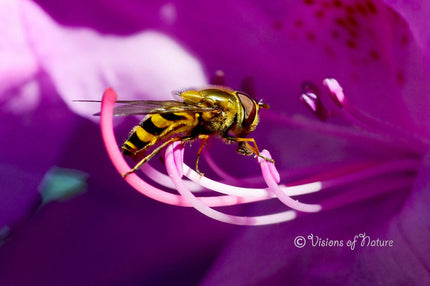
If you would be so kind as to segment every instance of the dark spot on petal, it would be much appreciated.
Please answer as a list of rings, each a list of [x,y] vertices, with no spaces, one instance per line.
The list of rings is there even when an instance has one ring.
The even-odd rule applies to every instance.
[[[357,45],[355,41],[351,40],[348,40],[346,43],[349,48],[356,48]]]
[[[367,10],[365,6],[361,3],[357,3],[356,6],[358,12],[364,15],[367,15]]]
[[[396,80],[399,85],[403,85],[405,82],[405,77],[403,71],[398,71],[396,75]]]
[[[277,30],[282,30],[283,26],[283,23],[280,21],[274,21],[273,24],[274,29]]]
[[[379,53],[377,51],[373,50],[372,49],[369,53],[370,57],[375,60],[378,60],[380,57]]]
[[[326,9],[331,7],[331,6],[329,2],[326,1],[322,3],[322,7]]]
[[[333,3],[334,6],[338,8],[340,8],[342,6],[342,2],[339,0],[334,0]]]
[[[339,31],[335,30],[332,30],[331,32],[331,36],[335,39],[339,39],[340,35]]]
[[[308,5],[311,5],[315,3],[315,1],[313,0],[304,0],[304,3]]]
[[[306,37],[310,42],[314,42],[316,40],[316,36],[314,32],[310,31],[306,33]]]
[[[332,59],[335,58],[335,51],[332,47],[327,45],[328,46],[324,46],[324,51],[328,58]]]
[[[294,22],[294,26],[298,28],[300,28],[304,26],[304,22],[300,19],[298,19]]]
[[[346,27],[346,23],[344,19],[340,18],[336,18],[335,20],[336,24],[337,24],[342,27]]]
[[[350,6],[346,6],[345,11],[346,9],[347,14],[350,14],[351,15],[355,13],[355,11],[354,7]]]
[[[403,45],[407,45],[409,41],[409,39],[407,35],[403,35],[401,38],[401,44]]]
[[[366,0],[366,5],[369,11],[374,14],[377,14],[377,9],[373,2],[368,0],[367,2]]]
[[[358,39],[358,32],[355,30],[350,28],[349,30],[348,28],[348,32],[351,37],[356,39],[357,37]]]
[[[315,12],[315,17],[320,19],[324,17],[324,11],[323,10],[319,10]]]
[[[355,27],[358,27],[359,25],[356,19],[354,18],[356,17],[351,16],[347,16],[347,18],[346,19],[349,24]]]

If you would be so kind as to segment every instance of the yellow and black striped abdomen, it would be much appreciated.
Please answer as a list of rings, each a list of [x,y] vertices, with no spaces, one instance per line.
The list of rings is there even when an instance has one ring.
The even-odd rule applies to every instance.
[[[124,155],[132,157],[140,157],[144,155],[144,151],[155,144],[168,138],[176,134],[179,136],[189,136],[194,128],[198,123],[199,113],[165,113],[163,114],[153,114],[149,115],[138,125],[134,127],[129,136],[122,146],[122,151]]]

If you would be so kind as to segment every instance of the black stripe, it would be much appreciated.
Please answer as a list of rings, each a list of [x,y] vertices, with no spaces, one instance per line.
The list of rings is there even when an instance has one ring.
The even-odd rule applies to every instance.
[[[128,141],[129,141],[139,149],[141,149],[145,147],[148,143],[149,142],[144,142],[141,140],[139,138],[136,133],[135,131],[129,138]],[[128,149],[128,146],[127,147]]]
[[[185,116],[179,115],[172,113],[161,113],[160,116],[165,119],[171,121],[175,121],[185,119]]]
[[[132,155],[131,151],[127,148],[126,149],[126,145],[123,145],[121,150],[124,155],[126,156],[130,156]]]
[[[154,125],[154,124],[151,119],[151,117],[149,117],[149,118],[142,122],[141,123],[140,125],[144,130],[153,135],[160,135],[166,128],[167,127],[160,128]]]

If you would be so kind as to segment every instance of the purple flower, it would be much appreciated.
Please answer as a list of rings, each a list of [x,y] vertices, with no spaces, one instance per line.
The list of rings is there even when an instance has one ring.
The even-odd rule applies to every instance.
[[[430,7],[422,1],[322,1],[317,0],[219,3],[176,1],[161,4],[114,1],[93,2],[69,1],[38,1],[40,6],[32,2],[8,0],[0,5],[6,23],[0,31],[5,44],[1,45],[0,90],[2,126],[2,178],[1,224],[10,226],[10,233],[0,251],[0,284],[60,284],[131,285],[164,283],[218,285],[269,284],[429,284],[429,273],[428,179],[429,101],[429,32],[426,16]],[[322,211],[312,214],[298,213],[293,221],[268,226],[236,227],[207,218],[190,209],[160,204],[132,190],[113,169],[104,150],[95,118],[89,116],[99,106],[74,102],[73,99],[99,99],[106,87],[113,87],[122,99],[170,99],[170,90],[205,85],[207,78],[219,69],[224,71],[228,84],[236,88],[244,77],[253,77],[257,96],[272,106],[268,112],[261,111],[261,123],[253,134],[260,148],[270,150],[283,184],[325,182],[322,191],[295,197],[301,202],[322,206]],[[89,175],[86,193],[68,201],[47,203],[37,211],[40,190],[54,166],[78,170]],[[231,180],[242,183],[244,177],[259,176],[259,164],[252,159],[235,154],[234,147],[215,142],[208,152]],[[261,215],[286,211],[287,207],[273,199],[260,203],[241,205],[233,209],[233,215]],[[337,78],[348,101],[337,107],[320,83],[325,78]],[[114,127],[118,136],[126,135],[135,120],[127,118]],[[193,148],[185,146],[185,161],[193,162]],[[313,116],[299,103],[298,94],[308,106],[318,117]],[[328,82],[332,92],[338,96],[341,90]]]

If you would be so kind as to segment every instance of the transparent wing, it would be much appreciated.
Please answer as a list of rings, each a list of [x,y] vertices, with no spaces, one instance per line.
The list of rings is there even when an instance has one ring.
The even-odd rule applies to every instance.
[[[114,115],[117,116],[138,115],[151,114],[156,114],[172,113],[185,112],[189,113],[198,112],[206,112],[215,110],[217,108],[211,107],[203,107],[196,105],[182,102],[178,101],[164,101],[144,100],[139,101],[117,101],[116,103],[121,104],[114,107]],[[101,101],[89,100],[78,100],[81,102],[99,102]],[[97,113],[93,115],[100,115],[100,113]]]
[[[156,101],[146,100],[144,101],[119,101],[116,103],[122,103],[122,105],[119,105],[114,108],[114,115],[119,116],[133,115],[148,114],[152,114],[159,113],[157,114],[169,113],[188,112],[186,113],[199,112],[203,112],[212,111],[215,109],[212,107],[203,107],[191,104],[181,102],[177,101]]]

